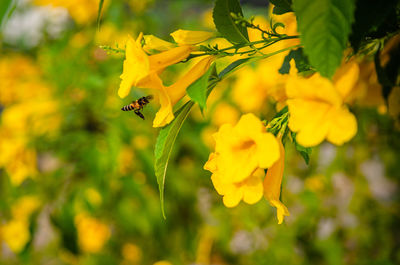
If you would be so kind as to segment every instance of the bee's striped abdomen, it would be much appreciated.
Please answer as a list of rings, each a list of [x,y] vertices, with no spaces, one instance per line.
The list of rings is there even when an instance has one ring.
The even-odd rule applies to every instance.
[[[123,111],[130,111],[136,108],[135,107],[132,103],[130,104],[125,106],[120,109]]]

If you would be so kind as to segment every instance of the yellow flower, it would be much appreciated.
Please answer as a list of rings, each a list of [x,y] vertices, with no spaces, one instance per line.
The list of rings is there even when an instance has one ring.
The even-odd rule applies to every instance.
[[[225,178],[221,177],[217,170],[212,174],[211,179],[215,189],[219,194],[223,196],[223,202],[226,207],[234,207],[238,205],[241,200],[249,204],[253,204],[257,202],[262,198],[263,192],[262,178],[264,175],[264,170],[259,168],[244,180],[240,182],[235,183],[230,181]],[[212,152],[209,159],[204,168],[212,172],[210,164],[215,163],[213,160],[217,160],[218,155]]]
[[[224,196],[223,201],[227,207],[235,207],[242,199],[247,203],[252,204],[260,200],[263,194],[262,179],[264,173],[263,169],[270,167],[279,159],[279,146],[274,136],[270,133],[268,133],[260,120],[252,114],[247,114],[242,116],[238,123],[234,126],[227,124],[222,125],[219,130],[214,136],[216,143],[215,153],[211,153],[208,161],[203,167],[213,173],[211,178],[214,186],[218,193]]]
[[[287,74],[280,74],[279,72],[285,57],[290,51],[286,51],[265,59],[261,61],[253,67],[247,66],[240,70],[237,75],[237,78],[233,86],[233,98],[243,111],[260,112],[265,105],[268,96],[278,103],[276,109],[280,109],[284,106],[286,98],[285,85],[287,78]],[[281,22],[285,24],[285,28],[278,27],[277,30],[282,34],[293,35],[297,35],[296,28],[297,28],[296,19],[293,13],[281,15],[275,15],[271,14],[274,22]],[[295,45],[300,43],[298,39],[280,41],[261,51],[266,54]],[[271,30],[269,23],[263,16],[255,16],[254,24],[266,30]],[[262,39],[260,31],[253,29],[248,29],[250,41],[257,41]]]
[[[149,53],[154,50],[155,51],[166,51],[176,47],[176,44],[163,40],[153,35],[144,35],[143,37],[145,41],[145,43],[143,47],[144,50]]]
[[[75,217],[75,224],[77,229],[78,237],[78,241],[79,245],[83,251],[90,253],[96,253],[100,251],[105,243],[109,238],[111,234],[109,227],[105,224],[95,218],[89,217],[84,214],[80,214]]]
[[[215,108],[211,121],[214,125],[219,126],[220,126],[226,123],[233,124],[237,123],[239,119],[240,115],[239,111],[236,108],[229,104],[225,102],[220,102]]]
[[[17,253],[21,252],[29,241],[30,240],[29,223],[24,220],[22,220],[14,219],[5,224],[0,227],[0,235],[1,233],[3,239],[13,252]]]
[[[31,196],[26,196],[22,197],[15,203],[13,205],[11,209],[12,215],[15,219],[21,220],[25,220],[27,221],[32,214],[33,213],[38,209],[41,203],[41,201],[36,196],[30,195]]]
[[[284,216],[290,216],[289,212],[287,208],[279,199],[280,197],[281,185],[284,169],[284,165],[285,151],[281,140],[278,140],[280,152],[280,158],[269,168],[265,177],[263,185],[264,189],[264,197],[269,201],[271,205],[277,208],[277,213],[278,223],[280,224],[283,222]]]
[[[0,167],[4,167],[6,172],[10,178],[11,183],[16,186],[20,185],[26,178],[35,176],[37,172],[36,167],[37,162],[36,159],[36,152],[33,150],[25,146],[27,141],[25,137],[21,136],[12,135],[14,132],[1,128],[0,131]]]
[[[168,261],[161,260],[163,261],[158,261],[153,264],[154,265],[171,265],[173,264]]]
[[[211,64],[215,58],[214,56],[208,56],[200,60],[197,64],[196,64],[172,85],[167,87],[164,87],[161,80],[156,76],[153,75],[149,80],[153,80],[150,82],[157,85],[151,87],[156,89],[156,93],[158,92],[159,101],[161,106],[159,111],[158,111],[154,120],[153,121],[153,127],[162,127],[166,125],[172,121],[174,117],[173,111],[173,107],[181,98],[185,96],[187,87],[189,86],[203,75],[209,68]]]
[[[129,93],[132,86],[143,88],[157,88],[158,83],[148,82],[155,79],[151,77],[155,75],[158,77],[158,74],[163,71],[166,67],[179,62],[188,57],[193,49],[193,47],[186,45],[174,48],[164,52],[149,56],[146,54],[141,45],[142,35],[141,33],[135,42],[129,35],[125,51],[126,57],[123,67],[123,72],[120,77],[122,79],[118,93],[121,98],[126,97]]]
[[[132,264],[132,263],[135,264],[140,262],[142,255],[142,251],[137,245],[130,243],[125,243],[122,248],[121,254],[125,260]]]
[[[183,45],[187,44],[192,45],[200,43],[205,41],[216,36],[216,32],[200,31],[196,31],[184,30],[180,29],[170,34],[174,39],[177,44]]]
[[[258,168],[269,168],[279,157],[279,147],[277,141],[273,135],[267,132],[263,124],[255,115],[250,113],[242,116],[237,124],[234,126],[227,124],[222,125],[219,130],[214,136],[216,142],[216,146],[215,150],[218,155],[217,163],[219,172],[221,172],[223,178],[229,179],[233,182],[240,182],[244,180],[254,172]]]
[[[297,141],[303,146],[308,147],[317,145],[325,139],[336,145],[341,145],[345,142],[350,140],[357,132],[357,122],[353,114],[347,108],[344,104],[344,100],[355,84],[358,78],[358,68],[356,64],[351,64],[346,71],[338,71],[332,81],[323,77],[316,73],[309,78],[300,77],[291,73],[286,84],[286,91],[288,98],[287,103],[290,111],[289,126],[292,131],[297,132]],[[294,69],[294,65],[292,65],[290,70]]]

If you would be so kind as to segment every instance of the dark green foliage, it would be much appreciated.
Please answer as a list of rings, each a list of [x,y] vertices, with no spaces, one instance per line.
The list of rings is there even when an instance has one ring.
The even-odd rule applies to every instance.
[[[301,72],[310,71],[311,69],[310,65],[309,64],[308,59],[305,55],[302,48],[300,48],[295,50],[291,50],[287,56],[285,56],[284,61],[281,68],[279,69],[279,73],[284,74],[288,74],[290,71],[290,61],[293,59],[295,61],[296,67],[299,73]]]
[[[395,0],[376,1],[372,0],[357,0],[355,14],[354,16],[355,20],[352,26],[352,32],[349,38],[349,40],[356,53],[363,43],[371,41],[372,39],[381,38],[391,33],[399,30],[400,26],[399,1]]]
[[[243,16],[242,10],[238,0],[216,0],[215,5],[213,11],[213,17],[214,23],[219,33],[228,40],[233,43],[243,43],[248,42],[249,38],[248,37],[247,28],[239,24],[236,24],[234,20],[231,15],[231,13],[239,16]]]
[[[292,7],[292,0],[270,0],[270,4],[271,2],[274,6],[273,11],[274,14],[280,15],[289,12],[293,12]]]

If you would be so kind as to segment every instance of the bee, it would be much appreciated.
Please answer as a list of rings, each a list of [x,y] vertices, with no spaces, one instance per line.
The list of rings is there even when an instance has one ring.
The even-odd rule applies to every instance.
[[[153,97],[152,95],[148,95],[140,98],[134,101],[132,101],[132,103],[121,108],[122,111],[129,111],[133,110],[136,115],[137,115],[144,120],[144,116],[141,112],[141,111],[145,105],[146,105],[150,102],[148,101],[154,98]]]

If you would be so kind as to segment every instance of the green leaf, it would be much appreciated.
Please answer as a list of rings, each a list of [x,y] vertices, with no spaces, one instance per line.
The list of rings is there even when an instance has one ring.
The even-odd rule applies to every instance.
[[[98,28],[100,27],[101,13],[103,7],[104,1],[105,0],[99,0],[98,12],[97,17],[97,24]]]
[[[220,72],[218,76],[219,76],[220,79],[224,78],[225,76],[229,74],[234,70],[236,70],[236,68],[249,61],[252,58],[245,58],[234,61],[230,64]]]
[[[270,0],[270,4],[271,2],[274,6],[273,11],[274,14],[280,15],[288,12],[292,12],[293,11],[291,7],[292,3],[292,0]]]
[[[164,189],[166,176],[166,172],[169,160],[174,143],[183,123],[187,117],[190,111],[194,104],[194,101],[189,101],[177,111],[175,113],[175,119],[169,124],[161,129],[155,145],[155,163],[154,167],[160,194],[160,198],[161,208],[164,219],[165,219],[164,200]]]
[[[202,110],[206,108],[206,102],[208,94],[208,84],[212,73],[216,71],[215,68],[215,62],[208,70],[205,74],[198,79],[187,88],[187,93],[192,100],[199,104],[199,105],[201,109]]]
[[[298,151],[303,158],[306,164],[308,165],[309,163],[309,157],[312,151],[313,150],[309,147],[307,148],[303,146],[298,143],[297,144],[296,137],[296,133],[292,132],[291,134],[293,142],[297,151]]]
[[[243,16],[242,10],[240,4],[238,0],[216,0],[215,5],[213,11],[213,17],[214,23],[219,33],[228,40],[233,43],[245,43],[249,41],[248,33],[247,28],[241,25],[236,24],[230,13],[233,13],[239,16]]]
[[[291,50],[287,56],[285,56],[283,63],[280,69],[279,68],[279,73],[284,74],[288,74],[290,71],[290,62],[293,58],[294,59],[296,66],[297,69],[299,73],[311,70],[311,68],[309,64],[308,59],[305,55],[302,48],[300,48],[295,50]]]
[[[13,0],[4,0],[0,1],[0,26],[2,26],[5,21],[11,14],[14,9],[13,6],[15,6],[14,2],[13,4]]]
[[[301,43],[303,44],[305,53],[308,57],[312,66],[324,77],[331,78],[337,68],[341,63],[343,52],[346,47],[348,37],[351,31],[351,25],[353,21],[355,5],[354,0],[297,0],[293,2],[293,8],[297,17],[298,29],[301,34]]]

